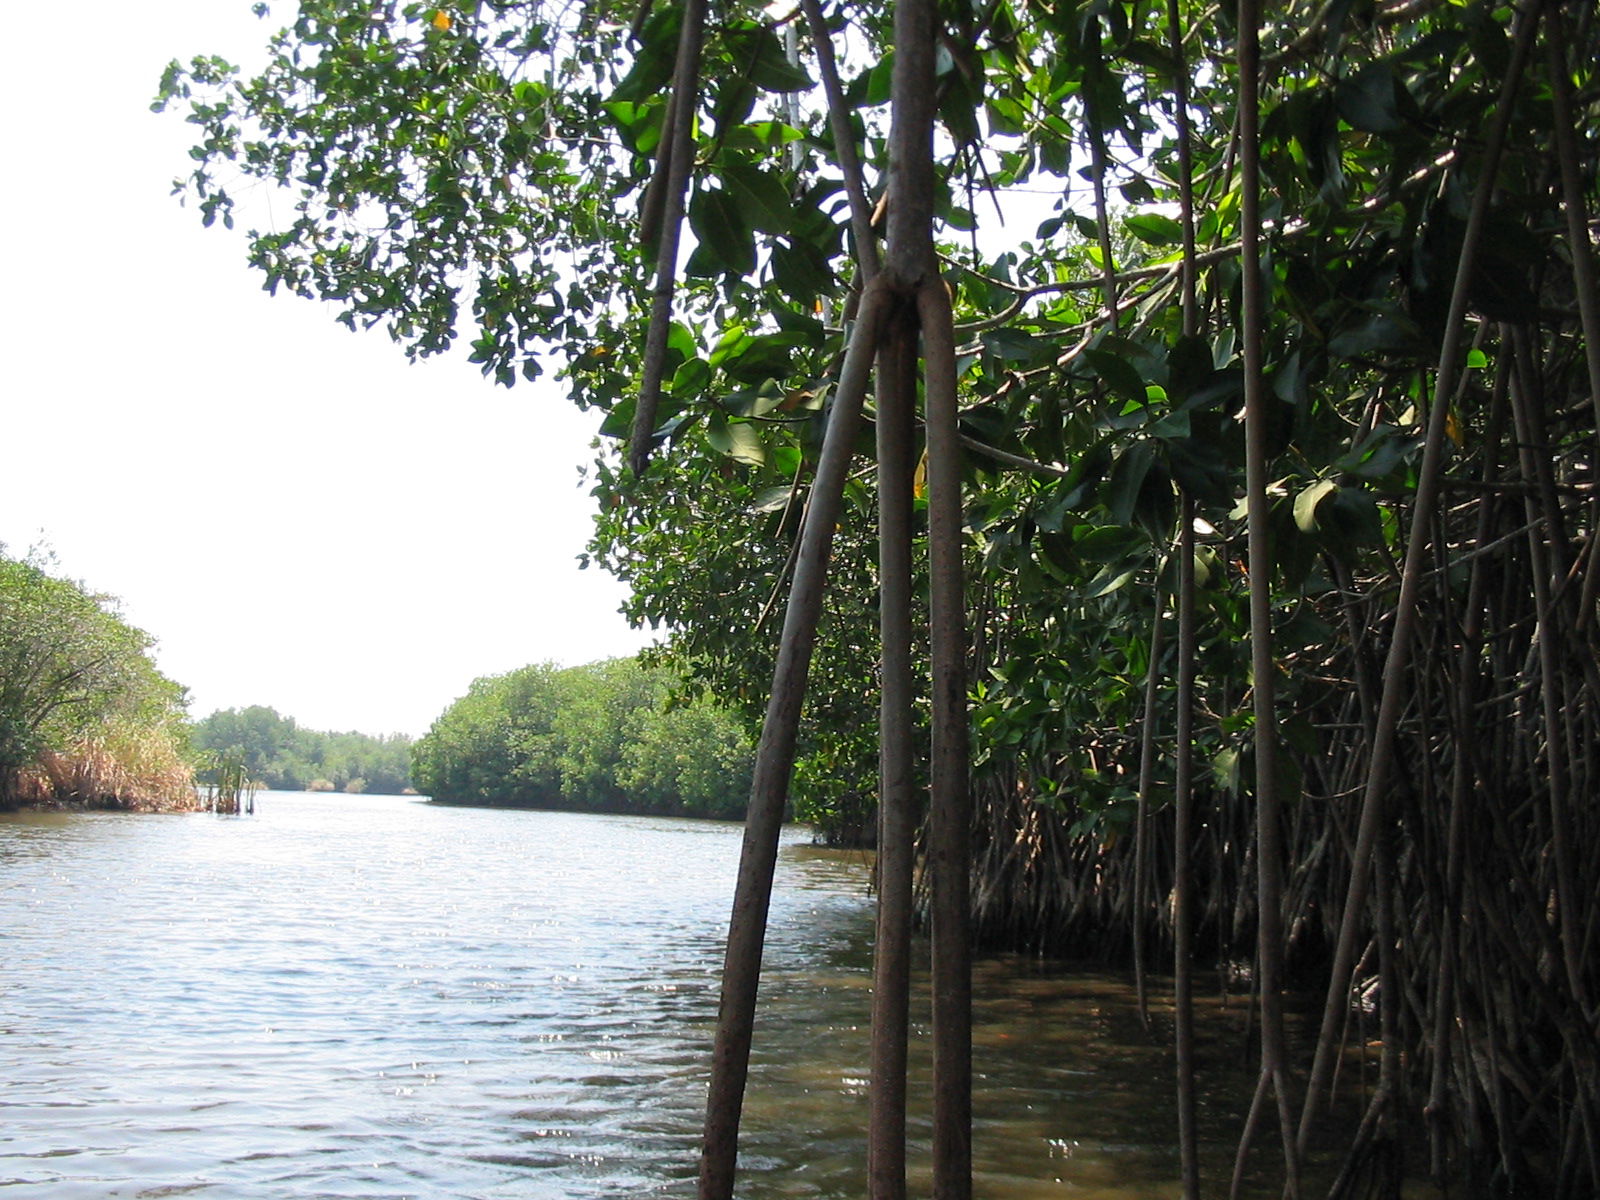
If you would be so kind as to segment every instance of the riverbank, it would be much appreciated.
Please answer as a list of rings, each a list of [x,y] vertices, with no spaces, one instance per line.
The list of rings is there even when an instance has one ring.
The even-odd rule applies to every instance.
[[[50,798],[8,806],[0,806],[0,813],[15,814],[38,813],[94,813],[167,814],[206,811],[207,805],[197,796],[188,801],[159,800],[149,802],[106,797],[95,800],[85,800],[77,798]]]
[[[163,813],[203,810],[204,804],[195,782],[193,770],[167,745],[145,762],[125,747],[109,749],[90,744],[73,753],[44,752],[35,762],[16,771],[0,793],[0,811],[109,811]]]
[[[598,816],[639,817],[715,822],[727,825],[741,825],[744,820],[743,812],[732,814],[707,814],[677,809],[670,805],[658,806],[629,806],[625,804],[542,802],[477,800],[425,796],[414,797],[431,805],[450,808],[594,815]]]

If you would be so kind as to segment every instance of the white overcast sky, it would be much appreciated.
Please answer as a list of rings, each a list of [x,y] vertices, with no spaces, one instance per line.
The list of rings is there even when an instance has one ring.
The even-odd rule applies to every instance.
[[[62,573],[122,599],[124,616],[156,637],[161,668],[191,689],[193,714],[264,703],[312,728],[419,734],[475,677],[545,660],[573,664],[630,652],[646,641],[617,614],[623,589],[597,569],[579,570],[592,500],[577,486],[596,418],[579,413],[553,385],[495,388],[462,360],[411,367],[381,332],[352,334],[333,322],[333,308],[262,292],[238,236],[210,229],[168,194],[189,142],[181,117],[147,110],[164,63],[204,51],[246,61],[294,8],[280,1],[266,23],[251,16],[249,0],[83,0],[67,9],[73,28],[60,38],[7,37],[0,76],[7,120],[0,339],[0,540],[15,555],[42,539],[54,549]]]

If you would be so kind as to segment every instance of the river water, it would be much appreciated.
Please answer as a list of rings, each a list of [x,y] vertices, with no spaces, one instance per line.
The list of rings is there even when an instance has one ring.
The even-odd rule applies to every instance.
[[[0,1191],[8,1200],[134,1197],[580,1200],[591,1197],[691,1197],[723,935],[739,848],[738,827],[721,823],[441,807],[405,798],[261,794],[254,816],[0,815]],[[979,961],[975,1033],[977,1194],[992,1200],[1176,1196],[1168,1054],[1142,1032],[1121,982],[1002,957]],[[774,902],[741,1157],[741,1197],[862,1197],[871,907],[862,857],[813,847],[797,829],[786,834]],[[1238,1094],[1238,1046],[1219,1048],[1209,1073],[1217,1095]],[[1218,1149],[1237,1123],[1228,1101],[1207,1102],[1201,1120],[1218,1125]],[[926,1034],[926,989],[918,989],[919,1033]],[[913,1114],[913,1137],[926,1137],[926,1112]],[[925,1093],[926,1051],[913,1068]]]

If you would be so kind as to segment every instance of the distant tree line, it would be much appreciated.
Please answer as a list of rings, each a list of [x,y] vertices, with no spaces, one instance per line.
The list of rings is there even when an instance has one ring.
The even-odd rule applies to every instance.
[[[0,543],[0,810],[26,805],[63,803],[105,807],[185,807],[194,804],[193,779],[182,738],[183,689],[158,671],[149,653],[154,639],[121,618],[114,599],[52,574],[49,555],[35,552],[22,559],[10,557]]]
[[[354,732],[327,732],[301,728],[292,717],[283,716],[268,706],[216,711],[193,725],[192,745],[204,760],[230,754],[241,756],[247,776],[267,788],[292,791],[332,791],[400,794],[410,787],[410,759],[412,739],[403,735],[377,736]]]
[[[709,702],[678,697],[674,673],[630,659],[618,659],[572,668],[543,664],[475,680],[467,694],[453,703],[413,747],[412,777],[418,790],[446,802],[721,818],[742,817],[749,790],[754,751],[745,728],[733,714]]]

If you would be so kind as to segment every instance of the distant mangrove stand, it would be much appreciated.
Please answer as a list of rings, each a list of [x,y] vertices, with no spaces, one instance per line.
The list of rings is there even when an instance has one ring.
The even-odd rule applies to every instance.
[[[567,669],[546,663],[475,680],[466,695],[451,704],[412,749],[411,779],[416,789],[442,803],[712,818],[742,818],[748,797],[754,756],[751,740],[739,717],[708,700],[682,697],[680,680],[671,670],[632,659],[617,659]]]

